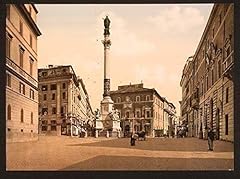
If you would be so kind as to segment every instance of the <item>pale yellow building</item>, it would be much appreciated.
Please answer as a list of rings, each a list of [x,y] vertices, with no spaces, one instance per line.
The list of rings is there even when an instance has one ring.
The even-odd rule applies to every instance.
[[[82,131],[87,131],[87,124],[93,125],[93,119],[94,121],[93,112],[89,100],[88,94],[82,79],[77,77],[71,65],[61,66],[56,66],[50,65],[46,68],[42,68],[38,70],[39,78],[39,108],[40,130],[40,134],[63,135],[68,135],[75,136],[80,135]]]
[[[41,34],[41,33],[36,24],[37,10],[33,4],[7,4],[6,31],[6,71],[7,75],[6,96],[6,136],[7,142],[35,140],[38,139],[38,89],[37,68],[38,64],[37,47],[37,39]]]

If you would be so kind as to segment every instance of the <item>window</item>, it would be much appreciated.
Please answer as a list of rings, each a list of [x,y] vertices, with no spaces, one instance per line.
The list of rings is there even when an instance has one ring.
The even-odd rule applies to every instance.
[[[117,97],[116,102],[119,103],[121,102],[121,97]]]
[[[61,94],[64,96],[62,96],[64,100],[66,97],[66,93],[64,92]]]
[[[23,129],[21,129],[21,132],[23,132]]]
[[[136,117],[140,118],[141,116],[140,115],[140,111],[137,111],[136,113]]]
[[[10,5],[9,4],[5,7],[7,8],[6,11],[6,16],[9,21],[10,19]]]
[[[32,9],[29,5],[29,11],[30,17],[32,13]]]
[[[56,126],[51,126],[51,131],[56,131]]]
[[[32,35],[30,33],[30,47],[32,47]]]
[[[140,96],[136,96],[136,101],[139,102],[140,100]]]
[[[67,88],[66,87],[66,83],[63,83],[62,86],[63,89]]]
[[[25,122],[24,121],[24,112],[22,108],[21,110],[21,123]]]
[[[55,93],[53,93],[52,96],[52,100],[55,100]]]
[[[121,118],[121,111],[118,111],[119,118]]]
[[[61,110],[61,114],[64,113],[64,107],[62,105]]]
[[[48,86],[47,85],[43,85],[42,87],[42,91],[47,91],[48,90]]]
[[[7,73],[7,80],[6,80],[8,88],[9,87],[11,87],[11,75]]]
[[[11,105],[9,104],[7,108],[7,119],[10,120],[11,120]]]
[[[6,57],[10,58],[10,53],[11,45],[12,35],[11,37],[9,33],[7,33],[6,40]]]
[[[226,51],[226,55],[228,56],[226,56],[227,58],[230,54],[230,50],[231,52],[230,47],[231,46],[229,46]]]
[[[23,68],[23,60],[24,54],[24,50],[21,46],[19,50],[19,55],[20,67]]]
[[[20,34],[23,35],[23,24],[21,20],[20,21],[20,25],[19,23],[20,27]]]
[[[12,129],[8,128],[8,132],[12,131],[10,130]]]
[[[225,135],[228,135],[228,114],[226,114],[225,117]]]
[[[34,99],[34,92],[31,88],[30,90],[30,98],[33,99]]]
[[[42,131],[47,131],[47,126],[42,126]]]
[[[34,61],[30,56],[30,74],[32,77],[33,73],[33,65]]]
[[[219,27],[222,21],[222,14],[220,12],[219,17]]]
[[[53,107],[52,110],[52,114],[56,114],[56,107]]]
[[[208,75],[206,78],[206,92],[208,89]]]
[[[33,124],[33,112],[31,112],[31,124]]]
[[[57,86],[56,84],[52,84],[50,88],[52,89],[50,90],[56,90]]]
[[[215,28],[213,26],[212,33],[212,38],[214,38],[215,32]]]
[[[56,120],[51,120],[51,125],[56,125]]]
[[[150,96],[148,94],[146,97],[146,101],[150,101]]]
[[[229,93],[229,88],[226,88],[226,103],[228,103]]]
[[[126,118],[129,118],[129,111],[128,111],[124,114],[126,114]]]
[[[222,66],[221,61],[220,59],[218,62],[218,78],[221,78],[221,72],[222,74],[221,69],[221,64]]]
[[[19,91],[20,93],[25,95],[25,85],[23,83],[19,82]]]
[[[46,120],[42,120],[42,125],[47,125],[48,121]]]
[[[42,115],[47,115],[48,113],[48,108],[42,108]]]
[[[43,98],[44,96],[43,100],[47,100],[47,94],[44,94]]]
[[[47,76],[47,72],[42,72],[42,76],[45,76],[43,77]]]
[[[146,111],[147,118],[151,117],[150,116],[150,111]]]
[[[211,73],[212,77],[212,86],[214,83],[214,70],[213,68]]]

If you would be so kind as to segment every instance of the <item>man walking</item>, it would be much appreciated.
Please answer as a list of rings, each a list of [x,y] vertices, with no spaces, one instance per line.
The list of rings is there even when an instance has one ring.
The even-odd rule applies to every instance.
[[[209,151],[213,151],[213,147],[214,133],[212,129],[213,128],[208,128],[208,149]]]

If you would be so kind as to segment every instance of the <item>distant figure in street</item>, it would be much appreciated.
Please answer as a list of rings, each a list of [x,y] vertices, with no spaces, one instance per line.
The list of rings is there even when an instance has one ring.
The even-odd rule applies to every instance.
[[[138,136],[136,135],[138,134],[134,134],[132,133],[130,141],[131,146],[135,146],[135,142]]]
[[[208,149],[209,151],[213,151],[213,147],[214,133],[212,129],[213,128],[208,128]]]

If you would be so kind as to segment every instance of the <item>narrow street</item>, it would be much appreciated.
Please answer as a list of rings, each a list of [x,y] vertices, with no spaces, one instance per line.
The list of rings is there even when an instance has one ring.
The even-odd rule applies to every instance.
[[[233,144],[229,142],[219,141],[214,141],[214,151],[212,152],[207,151],[207,141],[194,138],[182,138],[178,139],[160,138],[149,138],[145,141],[137,141],[135,146],[130,146],[129,142],[129,138],[114,139],[108,138],[80,138],[58,137],[51,136],[47,137],[40,136],[40,140],[36,142],[20,143],[13,143],[7,144],[7,170],[207,170],[226,170],[233,169],[234,165],[233,154]]]

